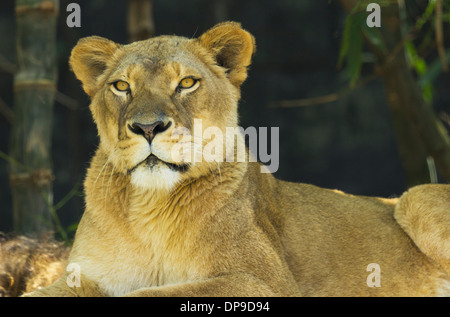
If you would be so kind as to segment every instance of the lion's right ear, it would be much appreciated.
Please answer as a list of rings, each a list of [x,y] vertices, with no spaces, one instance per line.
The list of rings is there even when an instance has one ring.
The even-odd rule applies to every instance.
[[[97,36],[92,36],[81,39],[73,49],[70,58],[69,63],[72,70],[78,79],[82,82],[84,91],[92,98],[99,87],[97,84],[99,76],[103,74],[107,67],[107,64],[120,45],[108,39]]]

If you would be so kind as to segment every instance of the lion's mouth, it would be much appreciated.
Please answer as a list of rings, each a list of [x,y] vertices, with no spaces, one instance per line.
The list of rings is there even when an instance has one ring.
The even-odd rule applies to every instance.
[[[171,170],[179,172],[185,172],[189,168],[189,164],[180,164],[170,163],[162,160],[153,154],[150,154],[146,159],[139,163],[135,166],[132,169],[128,170],[128,174],[130,174],[137,168],[142,165],[144,165],[150,168],[154,167],[155,166],[160,163],[162,163],[169,167]]]

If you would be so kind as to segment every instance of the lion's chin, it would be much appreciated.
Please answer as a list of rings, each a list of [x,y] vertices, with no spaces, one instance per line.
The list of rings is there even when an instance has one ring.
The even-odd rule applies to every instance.
[[[140,189],[150,190],[155,191],[165,191],[169,192],[180,182],[181,178],[180,172],[170,167],[162,161],[157,162],[153,162],[150,164],[142,164],[133,169],[131,173],[131,184],[136,187]]]
[[[164,165],[168,166],[171,170],[178,172],[184,172],[188,170],[189,168],[189,164],[180,164],[170,163],[162,160],[153,154],[151,154],[145,159],[143,163],[147,166],[151,168],[158,165]]]

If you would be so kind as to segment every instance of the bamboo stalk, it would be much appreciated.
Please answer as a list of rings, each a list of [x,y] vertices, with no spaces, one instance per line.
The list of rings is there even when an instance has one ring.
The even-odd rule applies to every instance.
[[[75,110],[79,109],[79,105],[77,101],[69,96],[57,90],[55,96],[55,101],[62,105],[71,110]],[[10,62],[1,55],[0,56],[0,70],[3,70],[11,74],[16,74],[17,70],[17,66]],[[12,122],[11,116],[7,113],[8,109],[1,109],[1,108],[6,106],[0,101],[0,113],[5,116],[7,120]],[[56,88],[52,82],[52,88],[56,89]],[[5,112],[1,111],[5,110]]]
[[[127,18],[129,38],[131,42],[148,39],[150,37],[154,35],[155,29],[153,15],[153,0],[128,0],[128,18]]]
[[[52,222],[51,207],[53,199],[52,186],[53,174],[51,168],[51,142],[54,98],[55,98],[57,76],[56,59],[56,23],[59,6],[59,0],[16,0],[16,24],[17,28],[16,39],[17,69],[14,78],[14,121],[11,132],[10,149],[10,157],[21,164],[11,164],[9,168],[13,205],[14,230],[19,233],[38,234],[46,231],[53,230]]]

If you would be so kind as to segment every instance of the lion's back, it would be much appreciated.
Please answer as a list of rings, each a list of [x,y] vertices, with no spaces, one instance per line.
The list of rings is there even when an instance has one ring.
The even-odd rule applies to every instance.
[[[406,290],[411,290],[402,295],[416,295],[433,294],[436,282],[444,276],[433,261],[424,255],[394,219],[394,209],[398,199],[388,199],[350,195],[337,190],[326,189],[306,184],[294,184],[279,181],[278,203],[284,211],[284,226],[281,235],[288,264],[303,294],[308,295],[331,295],[330,291],[336,296],[351,296],[360,295],[364,296],[400,294]],[[367,280],[374,265],[381,270],[381,287],[369,287]],[[423,278],[411,279],[412,276]]]

